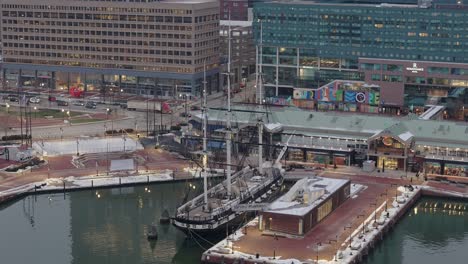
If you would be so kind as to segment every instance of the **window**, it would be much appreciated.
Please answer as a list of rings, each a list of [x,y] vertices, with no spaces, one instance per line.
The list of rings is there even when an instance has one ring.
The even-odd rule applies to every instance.
[[[390,82],[401,82],[402,80],[401,76],[397,75],[384,75],[383,77],[383,81]]]
[[[366,70],[379,70],[381,69],[381,65],[380,64],[364,63],[362,64],[361,65],[361,69]]]
[[[317,223],[319,222],[329,214],[332,210],[332,200],[334,199],[329,199],[329,200],[319,207],[317,213]]]
[[[381,75],[379,74],[372,74],[371,76],[371,80],[374,81],[381,81]]]
[[[443,74],[449,74],[449,68],[443,67],[428,67],[428,73]]]
[[[390,71],[394,72],[395,71],[401,72],[403,67],[401,65],[387,64],[383,64],[383,70],[386,71]]]

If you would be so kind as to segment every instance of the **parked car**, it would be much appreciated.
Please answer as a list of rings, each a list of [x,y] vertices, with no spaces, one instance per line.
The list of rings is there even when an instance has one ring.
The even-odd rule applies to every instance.
[[[92,109],[96,109],[97,104],[94,102],[87,102],[85,106],[85,108]]]
[[[49,96],[48,99],[49,100],[47,101],[54,102],[57,100],[55,96]]]
[[[30,103],[39,104],[41,100],[39,97],[32,97],[28,99],[30,100],[29,101]]]
[[[68,102],[60,100],[56,100],[58,106],[68,106]]]
[[[9,95],[8,98],[10,102],[19,102],[19,97],[15,95]]]
[[[200,110],[200,107],[196,105],[192,105],[190,109],[192,110],[190,111],[195,111]]]
[[[73,101],[73,103],[72,104],[76,106],[84,106],[85,104],[85,102],[81,100],[76,100],[78,101]]]

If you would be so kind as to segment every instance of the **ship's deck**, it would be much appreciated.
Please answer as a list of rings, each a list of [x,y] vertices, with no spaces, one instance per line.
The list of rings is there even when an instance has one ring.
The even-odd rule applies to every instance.
[[[188,216],[190,220],[205,220],[203,219],[210,220],[213,211],[224,206],[229,202],[230,202],[227,198],[227,190],[222,190],[215,195],[218,197],[208,194],[208,204],[211,209],[211,213],[206,209],[204,205],[195,206],[190,208],[190,212]],[[251,190],[257,186],[263,183],[267,178],[257,176],[253,176],[243,181],[247,186],[243,185],[240,189],[242,191],[246,191],[247,189]],[[233,187],[239,189],[239,183],[238,184],[239,179],[236,179],[232,184]]]

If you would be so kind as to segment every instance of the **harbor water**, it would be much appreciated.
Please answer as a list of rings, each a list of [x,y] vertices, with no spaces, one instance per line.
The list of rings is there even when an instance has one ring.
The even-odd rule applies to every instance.
[[[370,254],[365,263],[372,264],[409,264],[420,263],[429,264],[452,263],[467,263],[468,259],[468,202],[462,201],[434,198],[423,198],[405,215],[392,231],[387,234],[384,239]]]
[[[209,246],[186,239],[184,234],[170,225],[159,225],[159,218],[166,208],[172,216],[188,191],[189,183],[171,183],[166,184],[74,192],[70,193],[45,194],[29,196],[0,208],[0,263],[77,263],[97,264],[110,263],[114,264],[123,263],[154,263],[158,264],[169,263],[199,263],[203,247]],[[158,240],[149,242],[145,234],[152,222],[157,222]],[[201,186],[196,185],[199,191]]]
[[[184,234],[170,225],[159,225],[160,215],[166,208],[172,216],[176,208],[187,194],[189,189],[194,190],[188,183],[168,183],[164,184],[97,190],[90,190],[68,193],[45,194],[30,196],[0,207],[0,249],[1,263],[85,263],[90,264],[149,263],[164,264],[169,263],[184,264],[199,263],[204,248],[209,248],[209,243],[187,239]],[[394,264],[403,263],[465,263],[468,258],[468,203],[461,201],[423,198],[405,216],[366,259],[366,263],[373,264],[390,263]],[[156,221],[159,238],[154,242],[147,241],[146,235],[149,225]],[[196,184],[196,191],[200,190],[200,186]]]

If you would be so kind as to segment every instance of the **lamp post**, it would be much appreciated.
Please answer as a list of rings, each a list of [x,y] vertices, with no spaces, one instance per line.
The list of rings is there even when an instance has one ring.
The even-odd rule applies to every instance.
[[[64,128],[60,127],[60,131],[61,135],[60,138],[62,142],[63,139],[63,129]]]
[[[7,113],[9,113],[10,104],[9,106],[8,102],[6,105]]]
[[[33,107],[35,114],[35,118],[37,118],[37,108],[35,105],[34,108]]]
[[[385,195],[386,199],[385,204],[385,212],[387,212],[388,206],[387,207],[388,201],[388,188],[387,190],[386,188],[385,193],[383,193],[380,195],[381,197]]]
[[[179,97],[182,98],[182,95],[185,99],[185,113],[184,115],[186,123],[187,123],[188,114],[187,113],[187,98],[188,100],[186,93],[185,95],[181,94],[180,93]]]
[[[349,246],[351,249],[352,239],[352,230],[350,230],[349,241]],[[350,224],[349,226],[345,226],[344,229],[346,232],[346,229],[352,229],[352,225]]]
[[[364,235],[365,227],[365,219],[362,224],[362,235]],[[363,214],[361,214],[357,216],[358,220],[360,217],[365,217],[365,215]]]
[[[61,110],[63,118],[63,122],[65,119],[65,110],[62,108]]]
[[[319,242],[315,245],[317,246],[316,249],[316,263],[318,263],[319,259],[319,246],[321,246],[321,242]]]
[[[374,223],[376,226],[376,217],[377,207],[377,203],[372,203],[369,205],[374,206],[375,210],[374,211]],[[376,227],[377,229],[377,226]]]
[[[77,152],[77,156],[79,156],[79,139],[77,138],[76,142]]]

